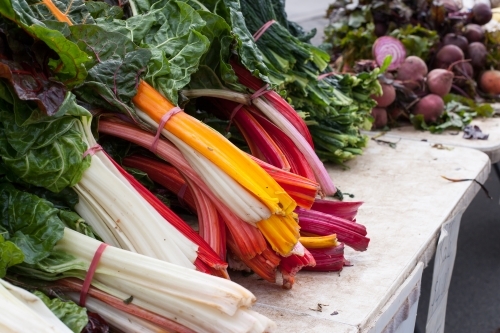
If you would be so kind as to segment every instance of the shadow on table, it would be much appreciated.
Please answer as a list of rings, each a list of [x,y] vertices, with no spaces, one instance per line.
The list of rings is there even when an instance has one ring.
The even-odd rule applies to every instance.
[[[475,332],[494,333],[500,326],[500,208],[499,202],[500,194],[500,180],[493,169],[485,185],[493,197],[493,200],[488,199],[482,191],[478,193],[464,214],[461,223],[458,239],[458,248],[448,298],[445,329],[445,333],[468,333]],[[415,333],[424,333],[427,317],[434,262],[433,258],[423,273],[421,295],[419,302]]]

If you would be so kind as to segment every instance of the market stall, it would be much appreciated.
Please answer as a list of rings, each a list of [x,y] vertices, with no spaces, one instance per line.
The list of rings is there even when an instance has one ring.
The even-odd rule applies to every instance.
[[[436,259],[427,332],[442,332],[461,216],[488,176],[492,161],[500,160],[500,137],[497,119],[475,120],[491,138],[462,146],[451,139],[440,143],[403,127],[382,135],[366,131],[379,123],[374,111],[405,57],[396,57],[405,46],[398,40],[380,44],[382,52],[349,68],[332,48],[312,46],[313,34],[288,19],[312,19],[327,6],[322,1],[287,17],[284,1],[265,0],[183,1],[134,0],[126,1],[9,0],[0,6],[0,276],[0,331],[81,332],[116,332],[241,333],[300,332],[410,332],[414,329],[423,269],[434,255]],[[462,128],[475,116],[493,114],[491,107],[457,99],[440,123]],[[412,94],[404,107],[408,113],[425,96]],[[434,17],[432,23],[454,27],[444,15]],[[440,3],[423,4],[426,10],[450,10]],[[467,20],[458,10],[448,17]],[[397,19],[409,20],[413,14],[397,14]],[[422,75],[417,88],[426,89]],[[355,10],[357,1],[345,8]]]

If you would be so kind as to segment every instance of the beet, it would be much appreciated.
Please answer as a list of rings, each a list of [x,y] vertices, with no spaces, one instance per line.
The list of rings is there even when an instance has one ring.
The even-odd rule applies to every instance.
[[[415,56],[408,56],[398,70],[397,73],[397,79],[403,81],[413,81],[413,84],[409,84],[412,86],[417,85],[415,86],[420,86],[420,84],[424,79],[428,72],[427,66],[424,61],[420,58]]]
[[[469,57],[471,60],[471,65],[475,68],[482,68],[486,65],[487,50],[484,44],[483,44],[479,42],[473,42],[475,43],[471,43],[468,47],[468,53]]]
[[[436,67],[445,69],[449,67],[453,63],[464,59],[464,53],[458,46],[454,45],[447,45],[440,49],[436,56]]]
[[[460,9],[460,8],[457,3],[453,0],[442,0],[441,2],[447,12],[453,13],[459,11]]]
[[[472,18],[473,22],[479,25],[483,25],[488,23],[492,18],[492,13],[491,9],[489,5],[485,3],[476,3],[472,9]]]
[[[372,53],[375,60],[380,67],[383,63],[387,56],[392,56],[391,63],[388,68],[389,71],[398,69],[403,62],[406,56],[406,51],[403,44],[397,39],[393,37],[387,36],[383,36],[378,38],[375,42],[372,47]]]
[[[481,90],[482,90],[486,93],[496,95],[500,94],[500,71],[494,70],[488,70],[490,71],[485,71],[481,76],[479,83]]]
[[[450,92],[453,82],[454,75],[451,71],[443,69],[435,69],[430,71],[427,77],[427,85],[430,92],[437,95],[442,97]]]
[[[473,78],[474,74],[473,68],[470,62],[463,62],[453,66],[453,71],[456,76],[462,76],[466,78]]]
[[[386,107],[393,103],[396,97],[396,93],[395,89],[392,85],[388,84],[385,84],[381,83],[382,88],[382,92],[383,91],[381,96],[371,96],[377,103],[377,107],[385,108]]]
[[[466,24],[464,31],[464,35],[470,43],[477,42],[483,42],[485,38],[485,34],[484,31],[481,26],[480,26],[476,24],[468,24],[467,26]]]
[[[466,51],[467,49],[468,43],[469,43],[466,37],[452,33],[447,33],[443,39],[444,46],[445,45],[455,45],[459,47],[462,51]]]
[[[437,121],[442,114],[444,110],[444,103],[441,97],[437,95],[433,94],[429,94],[421,99],[415,106],[413,110],[413,114],[417,115],[422,114],[424,118],[425,122],[432,123]]]
[[[374,122],[373,123],[372,128],[382,128],[386,126],[387,124],[387,113],[386,109],[382,108],[373,108],[371,112],[371,114],[374,118]]]

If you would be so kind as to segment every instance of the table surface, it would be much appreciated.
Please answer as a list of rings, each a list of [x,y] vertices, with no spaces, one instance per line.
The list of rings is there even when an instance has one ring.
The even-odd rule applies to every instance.
[[[457,147],[452,150],[442,150],[431,147],[429,143],[401,140],[394,148],[371,141],[363,155],[348,163],[349,169],[338,167],[329,167],[329,173],[342,191],[356,194],[354,199],[366,202],[359,210],[357,220],[366,226],[371,242],[367,252],[356,252],[346,248],[345,256],[354,266],[345,268],[339,273],[299,272],[293,290],[282,290],[279,283],[271,284],[261,280],[255,275],[244,277],[239,274],[232,274],[233,279],[253,292],[258,300],[253,308],[274,320],[278,326],[278,332],[362,332],[376,319],[383,307],[420,261],[427,263],[434,251],[441,224],[468,206],[479,189],[478,185],[472,182],[451,183],[443,179],[441,175],[453,178],[474,178],[481,182],[486,180],[490,171],[490,163],[487,155],[479,151]],[[313,311],[319,303],[325,305],[322,312]],[[335,310],[339,314],[331,315]]]
[[[480,118],[473,120],[471,124],[479,126],[483,133],[489,134],[489,138],[486,140],[468,140],[463,138],[463,131],[452,130],[448,130],[440,134],[433,134],[427,131],[421,131],[417,130],[412,126],[403,126],[398,128],[394,128],[384,134],[383,137],[390,138],[399,138],[416,141],[424,141],[435,144],[441,144],[445,146],[463,147],[480,150],[488,155],[492,163],[496,163],[500,161],[500,120],[499,116],[494,118]],[[370,132],[370,135],[377,135],[373,132]]]

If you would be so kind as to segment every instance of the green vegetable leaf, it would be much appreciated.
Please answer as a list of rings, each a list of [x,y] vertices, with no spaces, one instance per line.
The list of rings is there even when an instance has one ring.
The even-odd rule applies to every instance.
[[[77,45],[70,41],[59,31],[49,29],[45,27],[33,25],[26,29],[34,35],[34,36],[46,43],[48,47],[55,51],[59,57],[59,59],[52,59],[49,63],[52,70],[56,75],[59,80],[69,87],[73,87],[83,82],[87,75],[87,71],[84,64],[90,60],[89,56],[84,52],[80,50]]]
[[[14,243],[10,241],[4,239],[3,235],[0,233],[0,278],[3,278],[6,274],[8,268],[15,265],[22,263],[24,260],[24,255],[21,249]],[[4,230],[1,227],[0,230]]]
[[[48,20],[51,21],[57,21],[56,17],[52,14],[43,2],[36,0],[4,0],[0,6],[0,13],[12,20],[24,25],[40,25],[40,23]],[[94,23],[93,19],[85,5],[84,0],[74,0],[70,1],[58,0],[52,0],[55,6],[63,13],[74,23]]]
[[[0,184],[0,227],[2,228],[4,238],[15,244],[20,249],[24,255],[24,262],[28,264],[34,264],[49,256],[52,249],[58,240],[62,238],[64,230],[64,226],[57,214],[58,210],[49,202],[39,198],[34,195],[17,190],[10,184]],[[5,263],[1,262],[3,267],[7,267]]]
[[[85,307],[81,307],[72,301],[64,301],[58,298],[51,299],[43,293],[39,291],[34,291],[33,294],[40,298],[43,302],[52,312],[58,318],[72,331],[76,333],[80,333],[84,329],[87,324],[89,320],[87,314],[87,310]]]
[[[154,59],[145,76],[146,81],[166,95],[172,102],[177,103],[177,91],[189,83],[191,76],[198,68],[202,56],[207,52],[209,45],[209,39],[200,32],[205,26],[205,22],[194,8],[183,2],[171,1],[162,1],[155,4],[156,22],[162,23],[149,31],[141,42],[154,50]]]
[[[112,6],[104,2],[94,1],[85,1],[85,5],[88,11],[93,18],[96,19],[100,18],[105,19],[121,19],[123,16],[123,9],[118,6]]]
[[[0,103],[0,155],[6,167],[15,175],[25,182],[37,186],[43,187],[56,193],[68,186],[72,186],[79,182],[83,173],[91,163],[89,158],[83,159],[83,154],[87,149],[87,145],[83,140],[80,130],[81,126],[79,119],[69,114],[82,115],[84,109],[76,105],[74,98],[68,98],[67,115],[56,118],[43,116],[40,110],[30,108],[28,104],[11,95],[15,104]]]
[[[396,38],[402,42],[407,52],[407,55],[417,56],[423,59],[427,59],[429,52],[432,48],[436,46],[439,41],[439,37],[436,31],[426,29],[419,25],[407,25],[407,26],[392,31],[389,35]]]
[[[68,37],[77,44],[80,49],[85,51],[88,55],[92,57],[93,61],[88,67],[112,59],[123,59],[127,53],[131,52],[137,49],[137,46],[127,37],[120,33],[107,31],[101,27],[96,25],[74,25],[69,28],[71,35]]]

